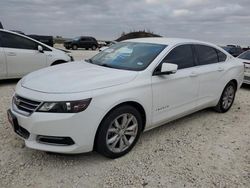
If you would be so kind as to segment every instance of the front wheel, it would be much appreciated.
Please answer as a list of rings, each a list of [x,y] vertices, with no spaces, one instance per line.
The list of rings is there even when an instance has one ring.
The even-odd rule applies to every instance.
[[[73,45],[72,48],[73,50],[77,50],[78,48],[78,46],[77,45]]]
[[[117,158],[122,156],[129,152],[133,148],[137,141],[139,137],[142,130],[142,119],[140,114],[134,107],[125,105],[117,108],[107,115],[104,119],[100,126],[100,128],[97,134],[96,141],[96,150],[101,154],[107,157],[112,158]]]
[[[229,82],[226,86],[223,91],[220,99],[216,107],[215,108],[216,111],[222,113],[224,113],[228,111],[231,107],[234,101],[235,97],[236,89],[237,89],[235,83],[233,82]]]

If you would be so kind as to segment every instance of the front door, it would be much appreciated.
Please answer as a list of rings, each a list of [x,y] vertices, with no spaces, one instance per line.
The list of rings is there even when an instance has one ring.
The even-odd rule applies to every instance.
[[[152,124],[157,126],[157,125],[172,119],[173,118],[183,115],[191,110],[195,109],[197,104],[196,103],[197,97],[198,97],[199,79],[195,64],[193,53],[192,46],[187,44],[176,47],[172,50],[167,55],[162,62],[178,64],[178,69],[176,73],[168,75],[158,75],[152,76],[153,107],[152,110],[153,120]]]

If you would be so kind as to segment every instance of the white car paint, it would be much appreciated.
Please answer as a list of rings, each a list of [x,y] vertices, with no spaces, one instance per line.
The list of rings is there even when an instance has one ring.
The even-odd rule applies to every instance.
[[[243,61],[243,62],[245,66],[244,79],[243,83],[248,84],[250,84],[250,62],[249,58],[250,50],[248,50],[244,52],[237,57],[242,61]],[[242,54],[243,55],[248,55],[248,57],[245,57],[243,56],[244,57],[242,60]]]
[[[244,77],[244,81],[242,81],[246,84],[250,84],[250,60],[244,60],[245,68]]]
[[[66,53],[62,51],[49,46],[33,39],[23,35],[13,32],[1,29],[0,28],[0,32],[3,32],[13,34],[13,35],[22,37],[32,41],[38,45],[43,46],[41,47],[49,49],[52,51],[48,51],[44,50],[42,53],[37,50],[23,49],[5,47],[1,47],[1,40],[0,43],[0,80],[5,79],[16,78],[20,78],[29,73],[36,70],[50,66],[55,62],[58,61],[62,61],[67,62],[71,60],[70,56],[66,54]]]
[[[71,64],[65,64],[40,70],[26,76],[17,84],[15,94],[27,99],[37,101],[71,101],[92,98],[90,104],[86,110],[82,112],[73,114],[34,112],[29,116],[25,116],[15,110],[15,103],[11,107],[11,111],[17,118],[19,125],[29,131],[31,135],[25,141],[26,146],[35,149],[63,153],[75,153],[88,152],[93,150],[95,136],[99,125],[106,114],[116,106],[122,103],[130,101],[136,102],[142,106],[146,115],[145,130],[148,130],[183,116],[207,107],[214,107],[218,102],[222,92],[227,83],[232,80],[237,81],[238,89],[243,81],[244,67],[241,61],[233,57],[222,49],[212,44],[198,41],[181,39],[147,38],[128,40],[132,42],[162,44],[168,45],[151,63],[145,70],[139,71],[135,71],[121,70],[94,65],[88,63],[83,61]],[[161,61],[172,49],[183,44],[202,44],[213,47],[221,51],[227,55],[226,61],[209,65],[199,66],[179,70],[174,74],[153,76],[154,70]],[[70,146],[64,146],[50,145],[37,142],[37,135],[60,136],[70,136],[76,143]]]

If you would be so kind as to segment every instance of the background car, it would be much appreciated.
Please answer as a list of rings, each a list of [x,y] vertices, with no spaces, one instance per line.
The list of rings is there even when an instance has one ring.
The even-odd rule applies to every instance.
[[[10,30],[10,31],[20,34],[25,35],[36,40],[48,45],[52,47],[53,47],[54,43],[53,38],[53,36],[37,35],[26,35],[23,31],[17,30]]]
[[[105,41],[100,41],[99,39],[98,44],[98,48],[100,48],[108,45],[107,44]]]
[[[29,37],[41,42],[50,46],[53,47],[54,43],[53,38],[53,36],[38,35],[26,35],[29,36]]]
[[[119,42],[116,41],[110,41],[106,42],[107,44],[107,45],[100,48],[99,49],[100,52],[115,44]]]
[[[230,54],[235,57],[239,56],[243,51],[243,49],[239,46],[232,45],[229,45],[221,47]]]
[[[245,64],[244,81],[245,84],[250,84],[250,50],[249,50],[247,51],[246,51],[239,55],[238,58],[242,59],[244,64]]]
[[[244,66],[241,60],[233,57],[221,48],[209,43],[192,40],[164,38],[144,38],[120,42],[99,53],[87,61],[46,68],[32,73],[26,76],[17,84],[11,108],[8,112],[9,120],[12,124],[15,132],[23,138],[27,147],[40,150],[62,153],[80,153],[95,150],[104,155],[111,158],[116,158],[124,155],[130,151],[136,143],[141,133],[183,116],[208,107],[214,107],[216,111],[223,113],[228,111],[233,104],[236,92],[242,84],[244,73]]]
[[[64,46],[66,49],[70,49],[77,50],[78,48],[82,48],[95,50],[98,48],[98,44],[97,40],[94,37],[82,36],[81,37],[77,37],[72,40],[68,40],[64,42]]]
[[[71,61],[72,57],[66,53],[60,50],[54,48],[35,40],[24,35],[18,34],[18,33],[0,29],[0,79],[19,78],[31,72],[42,68],[67,62]]]

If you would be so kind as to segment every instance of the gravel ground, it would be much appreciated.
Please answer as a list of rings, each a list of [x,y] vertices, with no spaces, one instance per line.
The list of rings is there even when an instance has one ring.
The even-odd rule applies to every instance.
[[[244,87],[239,90],[234,104],[231,110],[227,113],[223,114],[219,114],[211,110],[204,110],[191,115],[142,134],[141,138],[135,147],[130,153],[123,157],[118,159],[112,160],[105,158],[94,152],[86,154],[70,155],[49,154],[44,152],[29,149],[24,146],[24,142],[15,135],[11,127],[7,121],[6,111],[9,106],[16,81],[0,81],[0,187],[75,187],[169,187],[250,187],[250,87]],[[76,52],[79,58],[85,57],[83,51]]]

